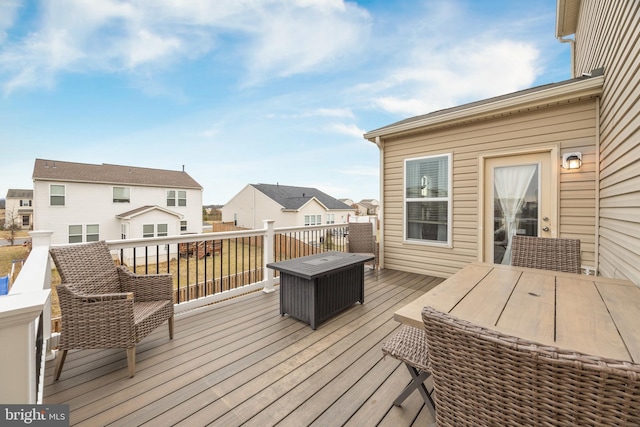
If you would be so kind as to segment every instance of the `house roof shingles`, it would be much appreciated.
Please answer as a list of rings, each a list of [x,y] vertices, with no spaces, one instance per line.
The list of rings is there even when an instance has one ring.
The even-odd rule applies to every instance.
[[[34,180],[79,182],[92,183],[136,185],[144,186],[198,189],[203,189],[193,178],[183,171],[177,171],[108,164],[90,164],[41,159],[36,159],[32,176]]]
[[[33,199],[33,190],[29,189],[8,189],[8,190],[6,197],[9,198],[32,199]]]
[[[281,205],[286,210],[298,210],[313,198],[315,198],[329,210],[354,210],[350,206],[314,188],[306,187],[300,187],[280,185],[262,184],[251,184],[253,187]]]

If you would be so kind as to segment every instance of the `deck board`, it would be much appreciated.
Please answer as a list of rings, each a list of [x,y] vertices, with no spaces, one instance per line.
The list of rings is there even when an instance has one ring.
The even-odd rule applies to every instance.
[[[442,279],[390,270],[365,272],[365,305],[356,304],[320,325],[315,332],[307,325],[287,316],[279,316],[279,291],[270,294],[256,293],[181,315],[176,317],[174,339],[169,341],[166,326],[160,327],[138,345],[135,378],[128,378],[125,352],[121,350],[99,350],[69,351],[59,382],[53,382],[54,361],[47,362],[44,395],[44,403],[69,403],[71,425],[158,426],[173,425],[196,426],[204,425],[357,426],[385,425],[404,426],[432,424],[434,418],[416,391],[399,409],[391,403],[409,381],[409,373],[396,359],[382,357],[381,345],[399,326],[392,313],[440,283]]]

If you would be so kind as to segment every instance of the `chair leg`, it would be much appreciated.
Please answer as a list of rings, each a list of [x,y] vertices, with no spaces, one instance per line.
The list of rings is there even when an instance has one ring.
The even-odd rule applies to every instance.
[[[412,366],[405,364],[412,378],[412,380],[405,388],[393,403],[396,406],[401,406],[402,402],[416,389],[420,392],[425,402],[430,404],[435,409],[435,405],[423,382],[430,376],[430,372],[426,371],[420,371]]]
[[[56,367],[54,373],[54,381],[58,380],[62,370],[68,350],[61,350],[58,354],[58,359],[56,363]]]
[[[134,346],[126,349],[129,374],[130,377],[134,377],[135,373],[135,367],[136,347]]]
[[[174,327],[174,316],[172,316],[168,319],[168,323],[169,333],[170,339],[173,339]]]

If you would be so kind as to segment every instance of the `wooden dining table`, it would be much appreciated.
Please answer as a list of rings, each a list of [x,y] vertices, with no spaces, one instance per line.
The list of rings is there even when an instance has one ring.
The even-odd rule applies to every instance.
[[[424,327],[421,315],[422,307],[429,306],[475,324],[507,334],[540,343],[601,357],[640,363],[640,288],[631,281],[502,265],[473,262],[431,290],[394,313],[394,318],[399,322],[417,327]]]

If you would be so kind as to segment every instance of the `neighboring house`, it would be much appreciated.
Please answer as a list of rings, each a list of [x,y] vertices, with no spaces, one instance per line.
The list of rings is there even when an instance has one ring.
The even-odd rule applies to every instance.
[[[52,244],[85,242],[100,240],[125,239],[197,233],[202,232],[202,187],[185,172],[105,164],[100,165],[36,159],[33,173],[34,189],[34,229],[53,231]]]
[[[637,101],[640,96],[640,75],[637,71],[640,48],[639,8],[637,1],[559,0],[556,33],[559,38],[575,34],[572,79],[459,106],[408,119],[369,132],[363,136],[381,149],[381,169],[384,173],[381,191],[381,264],[389,268],[448,277],[473,260],[509,263],[510,235],[519,234],[581,239],[582,265],[607,277],[625,277],[640,285],[640,138]],[[574,157],[582,162],[579,169],[567,169]]]
[[[348,205],[314,188],[264,184],[249,184],[221,208],[223,222],[232,222],[239,227],[254,229],[264,227],[263,220],[269,219],[275,221],[275,226],[280,227],[347,223],[349,215],[355,215],[355,210]]]
[[[379,202],[374,199],[364,199],[356,204],[358,208],[359,215],[366,215],[377,216],[379,211]]]
[[[5,227],[8,227],[12,222],[21,228],[26,230],[31,229],[33,222],[33,190],[27,189],[9,189],[6,196],[5,203]]]
[[[349,206],[353,206],[355,204],[353,200],[348,198],[342,198],[338,200],[344,203]]]

